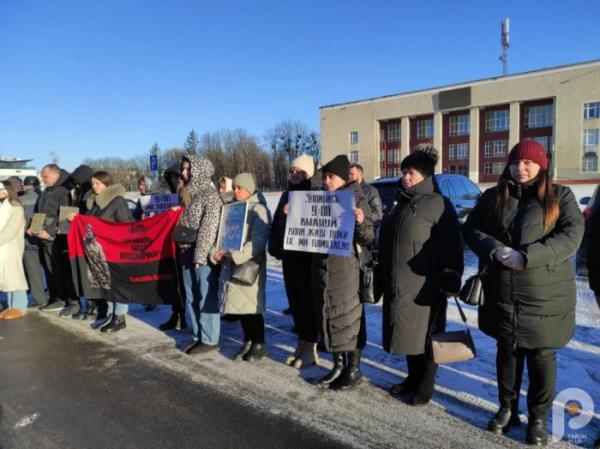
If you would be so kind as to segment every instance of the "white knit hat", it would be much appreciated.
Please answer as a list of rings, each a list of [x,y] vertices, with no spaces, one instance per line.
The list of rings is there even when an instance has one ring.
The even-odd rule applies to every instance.
[[[291,164],[291,168],[295,168],[300,170],[306,173],[307,178],[311,178],[314,174],[314,167],[315,169],[314,162],[312,156],[306,154],[302,154],[302,155],[296,158]]]

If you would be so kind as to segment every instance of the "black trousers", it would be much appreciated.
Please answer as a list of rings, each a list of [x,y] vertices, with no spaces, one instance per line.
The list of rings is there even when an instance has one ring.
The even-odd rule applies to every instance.
[[[264,319],[262,314],[243,314],[239,315],[231,315],[236,317],[240,320],[242,328],[244,335],[244,341],[251,341],[254,343],[265,343],[265,339],[264,335],[265,331],[264,323]]]
[[[315,310],[316,305],[312,297],[310,265],[310,256],[303,253],[297,255],[286,252],[282,260],[283,273],[286,292],[292,315],[296,332],[299,339],[313,343],[318,341],[320,333],[320,323],[318,319],[319,314]]]
[[[529,385],[527,395],[527,404],[530,419],[541,419],[545,421],[549,414],[555,394],[555,390],[557,370],[555,350],[547,348],[535,349],[516,348],[499,342],[496,361],[500,406],[510,407],[514,410],[518,409],[518,402],[525,362],[527,365]]]
[[[25,272],[29,287],[30,292],[34,299],[41,305],[45,304],[48,300],[48,294],[44,288],[44,274],[40,259],[40,254],[38,249],[25,249],[23,256],[23,263]]]
[[[68,245],[65,235],[59,235],[52,241],[43,241],[41,248],[41,261],[48,276],[46,280],[49,290],[50,302],[59,299],[68,303],[72,301],[77,301],[77,296],[73,282],[68,251]]]

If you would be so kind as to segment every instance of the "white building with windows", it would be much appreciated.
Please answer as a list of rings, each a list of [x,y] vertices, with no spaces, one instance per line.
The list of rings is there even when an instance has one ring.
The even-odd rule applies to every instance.
[[[462,173],[478,183],[494,183],[503,169],[508,150],[522,138],[531,138],[540,141],[548,151],[555,179],[564,183],[596,183],[600,178],[598,159],[600,148],[600,60],[581,63],[415,91],[320,107],[323,161],[327,161],[337,154],[347,153],[351,161],[363,165],[367,179],[388,176],[399,176],[400,161],[419,143],[430,142],[440,151],[441,156],[437,171]]]

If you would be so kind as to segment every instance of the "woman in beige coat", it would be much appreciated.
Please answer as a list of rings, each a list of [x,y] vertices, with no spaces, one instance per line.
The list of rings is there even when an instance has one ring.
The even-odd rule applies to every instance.
[[[28,303],[27,294],[28,287],[22,263],[24,248],[25,215],[23,207],[17,198],[17,193],[10,187],[0,184],[0,291],[6,292],[8,307],[0,313],[0,319],[15,319],[23,317],[26,312]]]
[[[263,195],[256,188],[253,176],[249,173],[240,173],[233,181],[235,201],[248,201],[248,211],[246,221],[246,228],[241,251],[224,252],[220,250],[215,253],[213,257],[214,262],[222,264],[219,293],[222,303],[223,313],[239,317],[244,334],[244,343],[234,359],[239,360],[252,361],[260,359],[266,355],[263,314],[265,310],[266,284],[266,246],[270,231],[271,217]],[[252,285],[245,285],[232,279],[232,273],[235,267],[244,264],[252,259],[259,263],[258,275]]]

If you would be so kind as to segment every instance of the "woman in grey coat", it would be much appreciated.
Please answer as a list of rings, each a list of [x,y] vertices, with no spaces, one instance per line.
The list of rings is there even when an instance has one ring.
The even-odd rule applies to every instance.
[[[331,352],[334,364],[333,369],[318,382],[321,387],[342,390],[351,389],[361,381],[360,363],[361,351],[366,343],[366,333],[362,305],[359,298],[359,263],[354,248],[350,257],[314,253],[311,262],[311,272],[315,310],[323,315],[316,321],[321,323],[323,341],[328,352]],[[363,247],[370,245],[374,237],[373,226],[369,206],[359,185],[355,182],[347,182],[350,168],[349,159],[344,155],[339,155],[322,168],[324,184],[327,191],[349,190],[353,192],[356,206],[355,213],[354,243]]]
[[[545,445],[549,441],[545,425],[555,393],[556,375],[556,349],[565,346],[574,333],[576,292],[572,257],[581,242],[583,231],[583,218],[573,194],[567,187],[553,184],[548,171],[548,161],[544,147],[535,140],[526,139],[515,145],[509,154],[507,164],[497,186],[485,192],[465,223],[464,233],[467,243],[479,257],[481,266],[486,268],[487,274],[483,279],[485,302],[479,310],[479,326],[482,331],[496,339],[498,348],[496,361],[500,406],[498,413],[489,421],[488,430],[497,433],[507,432],[513,425],[519,425],[518,404],[524,362],[528,367],[529,385],[527,399],[529,413],[527,440],[528,444]]]
[[[432,397],[437,366],[428,353],[431,335],[445,330],[447,301],[445,296],[456,295],[460,289],[463,266],[463,250],[459,224],[453,205],[439,192],[433,176],[438,154],[431,145],[421,145],[401,162],[403,176],[398,191],[396,205],[384,216],[380,238],[380,270],[384,295],[382,332],[384,349],[391,353],[407,355],[408,376],[404,382],[392,386],[390,393],[398,395],[408,394],[411,405],[425,405]]]

